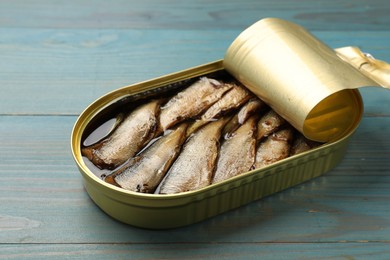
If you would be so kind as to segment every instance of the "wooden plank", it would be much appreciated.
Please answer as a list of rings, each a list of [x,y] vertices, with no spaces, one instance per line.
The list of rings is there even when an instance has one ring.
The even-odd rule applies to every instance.
[[[222,58],[229,42],[235,37],[236,33],[231,31],[209,33],[201,31],[166,31],[162,32],[158,31],[84,30],[76,31],[38,30],[0,30],[0,84],[7,94],[0,97],[0,112],[7,114],[46,114],[73,114],[80,113],[91,101],[112,90],[123,86],[216,60]]]
[[[0,245],[0,257],[7,259],[41,259],[45,258],[66,259],[162,259],[182,259],[186,258],[197,259],[310,259],[388,259],[390,252],[388,243],[368,243],[362,241],[357,243],[321,243],[317,244],[309,243],[289,243],[285,244],[263,243],[249,243],[239,244],[239,250],[230,243],[204,243],[160,244],[89,244],[85,245],[81,244],[58,244],[42,245],[38,244],[16,245]]]
[[[372,243],[389,241],[388,235],[390,231],[390,211],[388,204],[390,197],[390,161],[385,159],[390,155],[389,140],[390,117],[370,117],[364,118],[342,163],[327,175],[206,221],[180,229],[165,231],[144,230],[118,223],[99,210],[88,197],[82,186],[81,177],[77,170],[70,153],[69,144],[70,133],[76,117],[72,116],[0,116],[0,207],[0,243],[169,243],[207,243],[211,242],[224,243],[301,243],[326,242],[330,243],[368,241]]]
[[[209,1],[205,0],[197,1],[188,0],[184,1],[161,0],[127,1],[119,0],[107,2],[103,0],[93,1],[83,1],[76,4],[65,0],[57,0],[53,1],[37,0],[33,1],[23,0],[16,1],[10,0],[2,0],[0,14],[2,27],[55,28],[140,28],[148,29],[153,28],[196,29],[241,29],[263,17],[281,17],[299,23],[308,28],[318,30],[329,30],[333,31],[344,30],[388,30],[390,5],[387,0],[371,0],[369,4],[364,0],[350,1],[346,0],[340,1],[333,0],[327,1],[297,1],[293,3],[287,0],[280,1],[252,0],[243,1],[227,0]]]
[[[390,138],[390,91],[370,88],[361,90],[365,104],[365,115],[350,144],[344,159],[337,167],[324,176],[203,222],[179,229],[160,231],[138,229],[115,221],[102,212],[89,198],[82,185],[82,179],[73,161],[69,145],[70,134],[77,115],[92,101],[113,89],[222,58],[227,47],[241,31],[263,17],[279,17],[301,24],[333,48],[349,45],[356,45],[380,59],[390,61],[389,2],[384,0],[298,1],[233,0],[199,1],[147,0],[79,1],[51,0],[1,0],[0,8],[0,149],[0,259],[63,259],[154,258],[314,259],[328,258],[337,259],[389,259],[390,209],[387,204],[390,199]]]
[[[78,114],[93,101],[102,95],[117,88],[223,58],[225,51],[240,31],[236,30],[213,31],[193,30],[185,30],[181,31],[171,30],[80,30],[24,29],[0,29],[0,84],[4,94],[0,96],[0,114]],[[362,31],[356,32],[327,32],[313,31],[315,35],[333,48],[349,45],[358,45],[364,50],[381,59],[390,61],[389,31],[377,32]],[[368,105],[365,113],[373,115],[388,115],[390,110],[390,92],[373,89],[361,90]]]

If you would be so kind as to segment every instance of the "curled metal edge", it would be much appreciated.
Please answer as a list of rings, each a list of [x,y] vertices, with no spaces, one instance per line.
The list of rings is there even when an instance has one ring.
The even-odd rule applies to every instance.
[[[380,85],[385,88],[390,89],[390,64],[384,61],[376,59],[369,53],[363,53],[358,47],[352,46],[343,47],[335,49],[337,55],[342,59],[357,69],[363,74],[376,82]]]

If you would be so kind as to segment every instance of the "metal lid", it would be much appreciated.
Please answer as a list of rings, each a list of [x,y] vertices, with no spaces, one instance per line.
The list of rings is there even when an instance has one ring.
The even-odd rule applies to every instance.
[[[339,57],[335,51],[323,43],[303,28],[293,23],[275,18],[266,18],[254,24],[240,34],[229,47],[225,55],[224,62],[225,68],[253,92],[267,103],[309,139],[324,142],[337,139],[347,134],[350,129],[355,127],[359,122],[363,112],[363,108],[360,95],[354,88],[365,86],[379,86],[379,84]]]

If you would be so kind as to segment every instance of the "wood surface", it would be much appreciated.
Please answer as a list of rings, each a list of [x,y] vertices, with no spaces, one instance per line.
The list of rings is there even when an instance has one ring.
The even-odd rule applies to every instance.
[[[378,58],[390,62],[390,3],[384,0],[356,1],[249,1],[193,1],[153,0],[131,1],[0,0],[0,7],[0,220],[0,259],[157,259],[161,258],[270,259],[390,259],[390,90],[375,88],[361,89],[365,105],[364,117],[351,141],[343,161],[333,170],[321,177],[203,222],[183,228],[163,231],[145,230],[122,224],[107,216],[88,197],[70,151],[70,136],[73,125],[84,108],[100,96],[119,87],[223,58],[226,48],[242,30],[263,17],[279,17],[302,25],[332,48],[355,45]]]

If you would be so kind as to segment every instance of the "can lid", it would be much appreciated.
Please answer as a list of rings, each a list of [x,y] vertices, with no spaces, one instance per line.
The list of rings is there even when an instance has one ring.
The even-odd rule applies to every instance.
[[[346,46],[348,47],[339,48],[335,49],[338,56],[360,71],[362,73],[376,82],[381,86],[385,88],[390,89],[390,64],[380,60],[374,58],[371,54],[367,53],[363,53],[358,47],[352,46]]]
[[[348,58],[340,58],[336,52],[300,26],[278,18],[267,18],[259,21],[242,32],[233,42],[226,52],[224,59],[224,67],[234,76],[269,105],[309,139],[324,142],[340,138],[358,125],[363,112],[363,107],[360,95],[355,89],[364,86],[380,86],[377,81],[363,73],[347,62]]]

